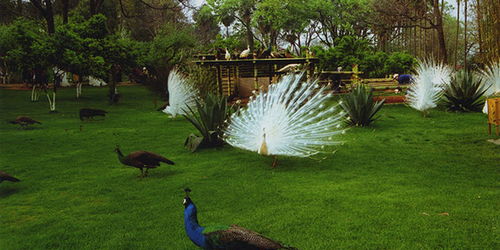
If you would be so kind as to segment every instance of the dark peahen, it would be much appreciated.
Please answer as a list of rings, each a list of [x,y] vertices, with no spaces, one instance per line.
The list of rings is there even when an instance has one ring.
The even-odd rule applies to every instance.
[[[0,183],[4,181],[19,182],[20,180],[14,177],[13,176],[2,171],[0,171]]]
[[[203,227],[199,225],[197,218],[197,209],[195,205],[189,197],[190,188],[185,188],[186,195],[183,202],[185,208],[184,213],[184,221],[186,233],[191,241],[198,246],[204,249],[250,249],[254,250],[264,249],[268,250],[275,249],[296,249],[296,248],[284,246],[282,244],[257,233],[236,225],[226,226],[221,226]]]
[[[159,166],[161,161],[170,165],[174,165],[174,162],[160,155],[153,153],[145,151],[136,151],[131,153],[126,156],[123,155],[117,144],[114,152],[117,152],[119,161],[125,165],[131,166],[137,168],[141,169],[141,177],[147,176],[149,168],[156,168]],[[146,170],[144,174],[144,169]]]
[[[107,111],[98,109],[82,108],[81,110],[80,108],[79,114],[80,120],[84,121],[84,118],[88,119],[92,118],[93,120],[94,116],[101,116],[105,117],[106,113],[108,113]]]
[[[17,124],[21,126],[22,128],[26,128],[29,125],[37,124],[41,124],[41,122],[35,120],[29,117],[25,116],[19,116],[13,121],[9,121],[9,123],[13,124]]]

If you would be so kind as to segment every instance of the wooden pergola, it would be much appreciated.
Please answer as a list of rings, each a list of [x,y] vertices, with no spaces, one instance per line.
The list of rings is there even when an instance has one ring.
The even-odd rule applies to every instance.
[[[198,60],[194,61],[198,65],[209,67],[215,71],[217,86],[220,94],[228,96],[236,94],[239,96],[249,95],[247,90],[257,90],[264,86],[262,85],[274,83],[282,73],[277,71],[283,67],[292,64],[300,64],[307,72],[307,78],[313,77],[315,70],[315,66],[320,60],[312,57],[300,58],[295,58],[247,59],[223,60],[216,60],[208,56],[200,56]]]

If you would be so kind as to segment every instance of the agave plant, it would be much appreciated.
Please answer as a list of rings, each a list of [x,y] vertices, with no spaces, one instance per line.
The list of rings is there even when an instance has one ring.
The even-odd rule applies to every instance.
[[[471,73],[466,71],[461,71],[456,73],[452,80],[450,85],[445,86],[444,91],[444,103],[446,107],[450,110],[457,111],[480,111],[482,107],[483,103],[481,98],[487,89],[482,83],[481,79],[475,76]]]
[[[382,107],[385,100],[374,102],[373,97],[373,91],[367,91],[364,85],[359,84],[351,90],[353,91],[345,96],[340,103],[342,107],[347,113],[349,117],[349,124],[357,126],[368,126],[372,122],[376,120],[375,115]]]
[[[186,106],[184,117],[201,133],[201,136],[197,136],[192,134],[186,139],[185,146],[193,152],[197,150],[200,147],[214,147],[222,145],[225,142],[221,139],[223,132],[224,124],[231,113],[231,108],[227,106],[227,101],[226,97],[216,95],[216,94],[208,93],[204,101],[196,100],[194,107]]]

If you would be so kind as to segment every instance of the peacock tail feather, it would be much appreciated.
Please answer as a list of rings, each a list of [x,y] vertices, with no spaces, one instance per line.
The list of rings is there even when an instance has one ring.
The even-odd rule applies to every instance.
[[[483,82],[488,89],[485,93],[486,96],[492,96],[490,95],[500,94],[500,61],[496,61],[498,62],[492,62],[490,65],[486,66],[485,70],[481,70],[480,73]]]
[[[188,83],[186,78],[179,73],[175,68],[169,74],[168,81],[169,105],[162,112],[172,115],[172,117],[185,114],[185,110],[188,110],[188,107],[193,108],[196,106],[196,100],[198,97],[198,92],[193,86]]]
[[[326,108],[326,102],[331,98],[331,94],[325,94],[326,86],[320,87],[316,81],[303,83],[301,79],[303,75],[290,74],[283,77],[278,83],[270,85],[267,93],[263,92],[251,98],[247,107],[231,116],[229,125],[225,131],[224,140],[232,146],[255,152],[271,155],[281,155],[307,157],[324,151],[324,146],[339,144],[340,142],[334,139],[336,135],[343,132],[342,127],[344,120],[344,112],[339,112],[338,104]]]
[[[438,102],[442,95],[444,86],[449,85],[451,81],[451,70],[447,65],[429,60],[419,62],[419,65],[416,70],[417,75],[409,87],[408,92],[406,96],[409,106],[417,110],[424,112],[429,109],[436,107]]]

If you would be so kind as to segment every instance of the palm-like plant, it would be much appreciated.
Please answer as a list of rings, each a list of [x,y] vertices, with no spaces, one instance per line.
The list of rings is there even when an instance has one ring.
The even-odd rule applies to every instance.
[[[476,77],[472,73],[465,71],[461,71],[456,73],[453,79],[449,85],[445,86],[443,95],[444,97],[444,104],[449,110],[466,112],[471,111],[480,111],[483,103],[481,98],[487,89],[482,83],[481,79]]]
[[[201,133],[201,137],[192,134],[186,139],[185,146],[193,152],[200,147],[214,147],[222,145],[225,142],[221,139],[223,132],[224,124],[231,113],[231,109],[227,105],[227,101],[226,97],[216,95],[216,94],[208,93],[204,101],[198,100],[195,101],[195,106],[193,107],[186,106],[184,117],[197,128],[196,129]]]
[[[373,94],[371,90],[367,91],[364,85],[360,84],[353,88],[352,92],[345,96],[340,103],[342,107],[347,113],[349,117],[349,124],[357,126],[368,126],[372,122],[376,120],[375,115],[382,107],[385,100],[374,102],[373,98]]]

